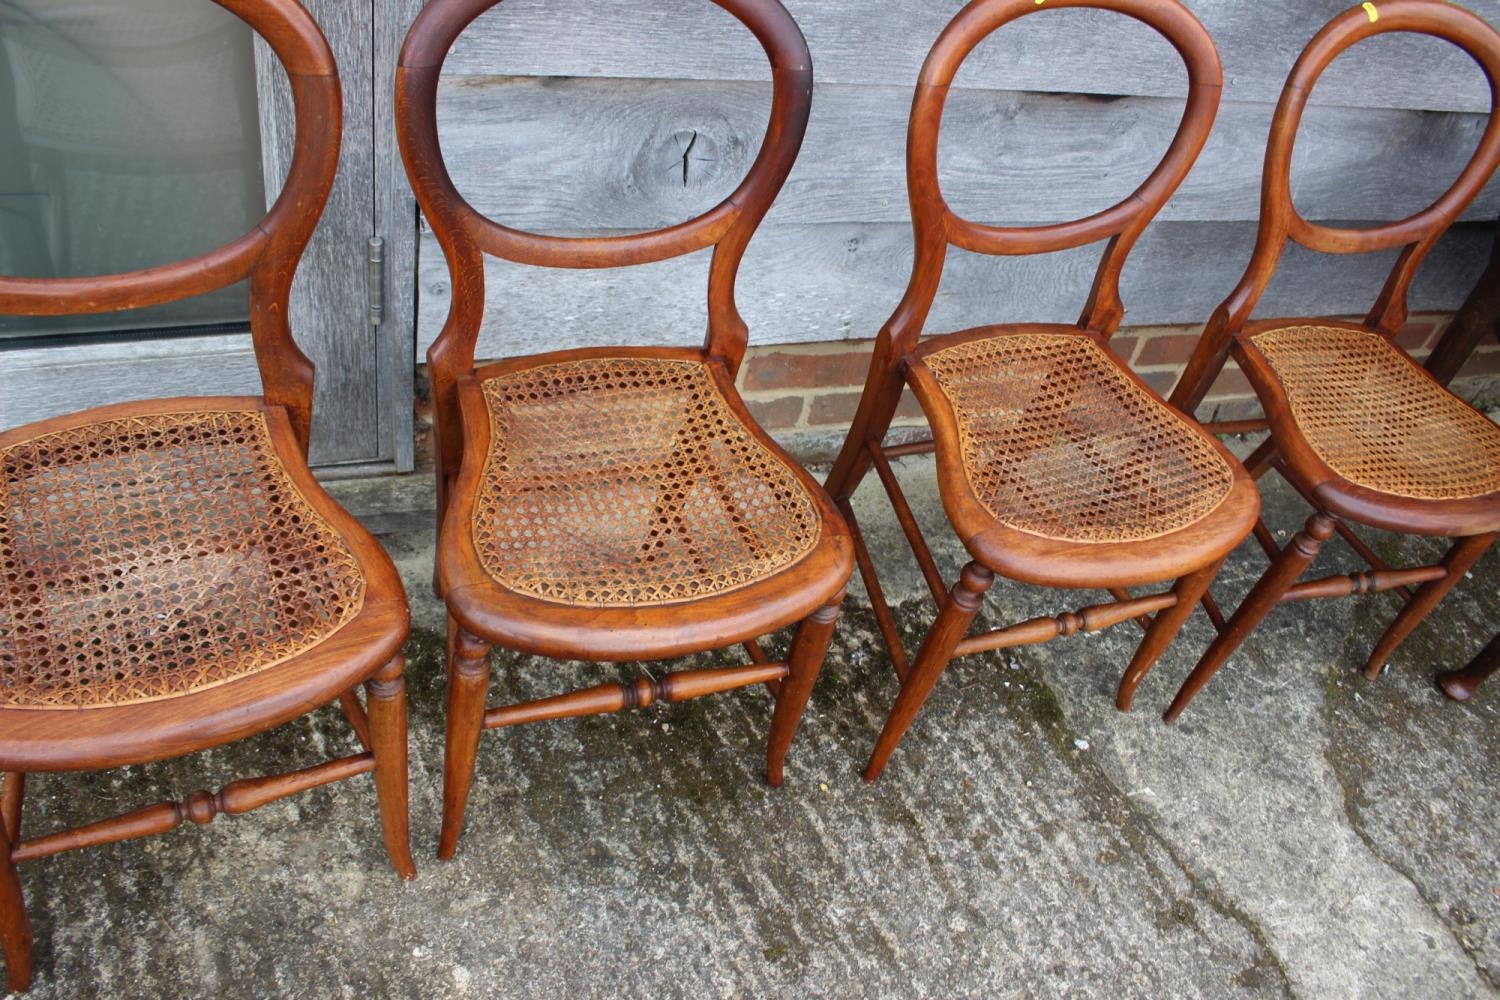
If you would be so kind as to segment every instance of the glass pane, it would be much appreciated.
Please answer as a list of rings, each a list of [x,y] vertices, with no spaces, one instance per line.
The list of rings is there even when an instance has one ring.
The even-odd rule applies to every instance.
[[[171,262],[215,248],[244,234],[264,216],[252,34],[242,21],[207,0],[0,0],[0,273],[14,276],[65,277],[110,274]],[[242,285],[179,303],[97,316],[44,318],[0,316],[0,342],[41,334],[116,331],[244,323],[248,312],[247,290]]]

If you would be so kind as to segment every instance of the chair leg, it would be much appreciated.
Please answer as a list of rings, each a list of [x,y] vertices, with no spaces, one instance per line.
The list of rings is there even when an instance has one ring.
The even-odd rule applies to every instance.
[[[448,687],[442,823],[437,857],[443,860],[452,859],[462,826],[482,727],[491,668],[489,644],[459,628],[454,627],[448,666]]]
[[[778,690],[770,732],[767,759],[767,781],[773,788],[782,786],[784,760],[820,670],[838,617],[843,596],[842,592],[837,598],[817,610],[800,624],[793,639],[789,659],[789,673]]]
[[[21,824],[26,775],[20,772],[5,772],[0,787],[0,824],[3,824],[3,832],[11,844],[19,843],[21,839]]]
[[[405,659],[399,654],[373,678],[366,683],[370,736],[376,764],[375,777],[379,810],[385,843],[394,868],[403,879],[415,879],[416,869],[411,855],[409,838],[407,702],[403,672]]]
[[[11,859],[11,841],[0,823],[0,946],[6,962],[8,990],[15,993],[25,992],[31,986],[33,965],[32,932],[26,912],[18,873]]]
[[[1445,555],[1441,564],[1448,570],[1444,577],[1424,583],[1406,603],[1376,645],[1365,667],[1365,676],[1371,680],[1376,679],[1392,653],[1438,603],[1464,576],[1496,539],[1495,533],[1462,537]]]
[[[1438,673],[1436,680],[1438,685],[1449,698],[1458,701],[1468,701],[1483,681],[1500,669],[1500,635],[1497,636],[1461,670]]]
[[[1137,688],[1180,630],[1216,576],[1223,558],[1179,579],[1172,588],[1178,603],[1157,613],[1121,679],[1117,693],[1116,704],[1120,711],[1129,711]]]
[[[1312,561],[1337,528],[1334,516],[1320,511],[1310,517],[1305,525],[1281,551],[1268,570],[1257,582],[1184,682],[1162,719],[1169,724],[1174,723],[1192,699],[1281,598]]]
[[[965,567],[922,645],[887,719],[863,774],[865,782],[873,782],[881,775],[891,755],[944,670],[980,608],[984,594],[994,583],[993,573],[978,562],[970,562]]]

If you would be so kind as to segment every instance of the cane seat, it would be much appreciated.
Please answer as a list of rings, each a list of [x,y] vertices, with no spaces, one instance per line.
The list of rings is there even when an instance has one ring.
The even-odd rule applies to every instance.
[[[811,492],[782,457],[757,439],[734,412],[703,361],[624,356],[591,358],[523,368],[481,381],[490,421],[491,441],[471,524],[481,562],[498,583],[519,593],[554,602],[603,608],[663,604],[725,593],[768,578],[797,562],[818,543],[820,518]]]
[[[1274,328],[1246,337],[1264,358],[1276,384],[1267,388],[1285,399],[1293,417],[1290,427],[1335,474],[1349,482],[1378,493],[1415,500],[1442,501],[1474,498],[1500,493],[1500,428],[1437,382],[1383,336],[1373,332],[1333,326],[1299,325]]]
[[[1204,434],[1131,379],[1093,339],[1075,334],[1022,333],[967,339],[922,358],[957,426],[961,468],[970,490],[989,516],[1007,527],[1048,538],[1083,543],[1146,541],[1187,527],[1217,509],[1234,485],[1232,466]]]
[[[175,409],[99,420],[10,440],[0,436],[0,708],[97,708],[157,700],[199,691],[274,667],[319,645],[359,615],[367,588],[361,566],[339,530],[310,504],[287,473],[260,408]]]

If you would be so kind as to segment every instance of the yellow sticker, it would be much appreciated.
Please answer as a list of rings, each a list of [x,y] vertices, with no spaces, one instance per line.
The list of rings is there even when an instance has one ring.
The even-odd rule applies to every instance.
[[[1045,0],[1034,0],[1035,4],[1039,6],[1045,3],[1047,1]]]
[[[1361,5],[1366,12],[1370,22],[1373,23],[1377,22],[1379,18],[1379,13],[1374,3],[1370,2],[1366,2]]]

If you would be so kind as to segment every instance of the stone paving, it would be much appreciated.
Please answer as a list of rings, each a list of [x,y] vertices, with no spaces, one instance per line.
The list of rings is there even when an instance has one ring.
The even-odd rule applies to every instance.
[[[770,698],[756,690],[614,716],[535,725],[484,736],[465,836],[453,863],[434,861],[441,763],[441,610],[427,588],[432,555],[429,477],[337,483],[333,488],[386,542],[406,576],[416,615],[409,670],[412,701],[412,819],[420,879],[401,884],[384,861],[370,782],[359,778],[213,825],[32,863],[21,869],[38,939],[36,1000],[91,997],[1121,997],[1469,997],[1500,993],[1500,863],[1495,846],[1500,684],[1466,706],[1446,702],[1430,683],[1434,667],[1466,661],[1500,626],[1500,561],[1490,556],[1370,684],[1355,669],[1398,603],[1392,595],[1299,604],[1277,610],[1172,729],[1157,717],[1212,632],[1199,614],[1140,689],[1133,714],[1115,712],[1111,694],[1139,633],[1132,626],[954,663],[878,783],[866,786],[857,775],[896,689],[862,592],[855,588],[778,791],[761,781]],[[263,737],[187,760],[100,774],[36,777],[27,830],[98,817],[258,771],[292,767],[354,745],[331,710]],[[932,613],[888,510],[868,483],[858,499],[877,560],[887,571],[912,646]],[[630,671],[501,655],[491,702],[577,687]],[[1095,602],[1098,597],[998,585],[985,611],[991,625]],[[927,459],[899,463],[934,540],[946,537]],[[1231,607],[1264,564],[1249,547],[1232,556],[1215,591]],[[1306,513],[1285,490],[1268,491],[1271,526],[1294,531]],[[1391,558],[1427,557],[1433,543],[1380,537],[1377,547]],[[950,576],[963,557],[951,538],[936,547]]]

